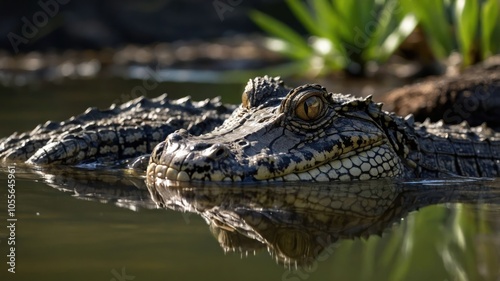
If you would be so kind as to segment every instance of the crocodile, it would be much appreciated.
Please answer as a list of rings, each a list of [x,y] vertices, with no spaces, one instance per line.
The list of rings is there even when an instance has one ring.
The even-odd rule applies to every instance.
[[[393,90],[385,94],[381,99],[384,103],[393,106],[390,110],[399,115],[413,114],[416,121],[422,122],[426,119],[436,122],[440,120],[448,124],[458,124],[465,121],[472,126],[478,126],[484,123],[493,130],[500,131],[500,92],[500,56],[494,56],[478,65],[472,66],[463,71],[460,75],[428,78],[421,82],[408,85]]]
[[[257,181],[341,181],[364,180],[389,177],[418,178],[436,178],[444,176],[495,177],[500,174],[500,134],[484,126],[470,127],[464,123],[452,126],[441,123],[416,123],[411,115],[404,118],[382,110],[382,104],[373,102],[371,97],[361,98],[329,92],[319,84],[307,84],[294,88],[287,88],[280,78],[258,77],[248,83],[242,95],[242,103],[222,125],[208,133],[195,136],[182,129],[171,134],[153,150],[147,170],[148,182],[165,181]]]
[[[141,97],[121,105],[114,105],[104,110],[89,108],[85,113],[61,122],[48,122],[29,132],[13,135],[0,140],[0,158],[6,161],[17,161],[35,165],[57,164],[62,165],[120,167],[127,166],[147,170],[147,180],[151,182],[169,180],[186,181],[190,180],[231,181],[278,180],[345,181],[389,177],[437,177],[455,175],[474,177],[497,177],[500,169],[500,147],[499,134],[483,126],[470,128],[465,124],[450,126],[439,123],[417,123],[409,116],[403,118],[382,110],[382,104],[373,102],[371,97],[363,98],[331,93],[318,84],[308,84],[294,88],[287,88],[281,79],[266,76],[251,79],[243,92],[241,106],[224,104],[217,98],[194,103],[189,97],[170,101],[165,94],[153,100]]]

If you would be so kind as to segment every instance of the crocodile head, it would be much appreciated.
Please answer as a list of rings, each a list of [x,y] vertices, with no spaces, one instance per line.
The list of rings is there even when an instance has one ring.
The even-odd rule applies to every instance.
[[[285,88],[282,81],[278,78],[266,77],[250,80],[243,93],[241,106],[219,127],[209,133],[197,136],[190,135],[184,130],[180,130],[170,135],[154,149],[148,167],[148,181],[163,180],[189,181],[193,180],[212,181],[244,181],[267,180],[296,181],[300,180],[329,181],[337,180],[346,181],[399,176],[403,171],[402,161],[390,136],[386,133],[391,117],[380,109],[381,104],[372,103],[371,98],[361,99],[346,95],[328,93],[324,87],[316,84],[308,84],[292,89]]]

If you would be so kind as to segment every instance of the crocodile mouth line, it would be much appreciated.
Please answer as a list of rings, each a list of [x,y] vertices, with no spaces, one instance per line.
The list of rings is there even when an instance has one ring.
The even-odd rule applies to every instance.
[[[162,164],[152,161],[148,167],[147,172],[148,181],[164,180],[175,181],[191,181],[195,180],[208,181],[221,181],[234,182],[262,180],[267,181],[342,181],[363,180],[397,175],[400,171],[397,160],[392,158],[387,139],[383,138],[369,142],[362,146],[342,154],[327,162],[324,161],[313,166],[308,167],[302,163],[296,163],[294,168],[299,170],[286,172],[288,167],[282,167],[278,173],[272,173],[263,165],[256,165],[251,169],[255,174],[244,175],[225,173],[219,169],[210,168],[203,176],[194,172],[190,174],[182,167],[189,154],[187,152],[181,164],[176,167],[169,164]]]

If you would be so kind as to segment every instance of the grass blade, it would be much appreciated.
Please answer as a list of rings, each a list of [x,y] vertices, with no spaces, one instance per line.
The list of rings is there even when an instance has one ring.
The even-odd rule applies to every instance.
[[[483,4],[481,15],[481,28],[482,32],[481,37],[481,41],[482,51],[481,49],[482,58],[484,59],[496,53],[500,52],[500,40],[497,39],[500,38],[500,2],[497,0],[489,0]],[[497,38],[496,40],[493,38]]]
[[[312,0],[313,9],[316,15],[317,19],[317,23],[320,28],[324,33],[320,36],[331,39],[334,43],[335,41],[339,42],[340,40],[336,31],[335,33],[336,26],[339,24],[338,19],[339,18],[332,5],[326,0]]]
[[[294,0],[286,0],[286,3],[296,17],[309,32],[309,33],[324,37],[324,33],[315,20],[314,22],[314,18],[309,11],[309,7],[300,1]]]
[[[289,51],[285,52],[290,56],[297,59],[304,59],[312,55],[312,49],[308,45],[305,39],[299,34],[281,22],[261,12],[255,10],[250,12],[250,16],[255,23],[264,30],[269,33],[283,40],[288,43],[287,47]]]
[[[417,18],[412,14],[407,14],[399,23],[396,29],[385,38],[385,39],[380,45],[378,52],[377,57],[379,61],[384,61],[388,59],[396,50],[401,44],[413,31],[416,27],[418,23]]]
[[[378,16],[376,29],[372,36],[369,47],[367,49],[364,54],[364,60],[375,60],[382,62],[388,59],[389,57],[409,35],[415,28],[418,22],[415,16],[406,12],[402,9],[398,0],[387,0],[389,1],[384,1],[383,6]]]
[[[455,5],[455,13],[456,19],[455,23],[458,33],[458,40],[460,51],[463,57],[463,65],[467,66],[473,63],[473,52],[472,54],[473,43],[477,41],[475,39],[477,32],[479,9],[477,0],[456,0]]]
[[[438,58],[444,58],[454,50],[454,40],[453,35],[450,31],[450,25],[446,11],[447,6],[445,6],[445,1],[425,0],[414,1],[410,0],[400,0],[407,11],[415,14],[425,32],[434,55]]]

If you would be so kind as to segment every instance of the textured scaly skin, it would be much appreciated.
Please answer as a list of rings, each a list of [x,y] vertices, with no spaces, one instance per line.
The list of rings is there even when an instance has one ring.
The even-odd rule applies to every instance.
[[[224,119],[234,110],[235,106],[221,104],[218,98],[199,102],[192,102],[189,97],[177,100],[169,100],[165,94],[154,99],[148,99],[141,97],[118,106],[112,105],[109,109],[101,110],[90,108],[84,113],[80,115],[59,123],[50,121],[37,127],[30,132],[20,134],[16,133],[6,138],[0,140],[0,159],[7,161],[25,162],[36,165],[47,164],[60,164],[73,165],[89,163],[95,163],[105,165],[113,165],[118,164],[122,161],[150,153],[157,144],[165,139],[167,135],[181,128],[187,129],[191,134],[200,134],[211,130],[222,123]]]
[[[381,104],[372,102],[371,98],[361,99],[346,95],[329,93],[318,84],[308,84],[292,89],[287,89],[279,78],[259,77],[249,82],[242,97],[243,102],[223,125],[208,133],[194,136],[183,130],[173,133],[153,151],[147,173],[148,182],[167,180],[188,181],[194,180],[211,181],[253,181],[257,180],[286,181],[306,180],[311,181],[345,181],[392,177],[434,177],[454,175],[477,177],[494,177],[500,174],[500,134],[483,127],[469,128],[465,125],[447,126],[440,123],[432,124],[415,124],[411,117],[403,118],[381,110]]]

